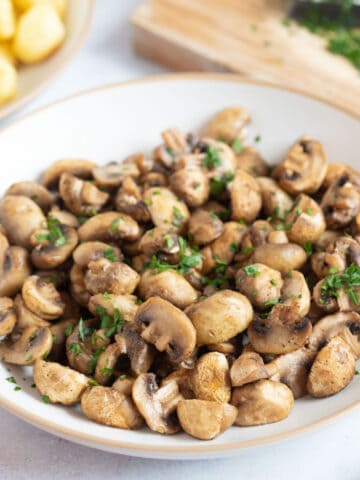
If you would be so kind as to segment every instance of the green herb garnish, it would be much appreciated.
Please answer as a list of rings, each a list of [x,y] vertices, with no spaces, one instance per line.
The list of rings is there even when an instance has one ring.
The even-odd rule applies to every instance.
[[[304,249],[308,257],[310,257],[312,255],[313,251],[313,244],[310,242],[305,242],[303,245],[303,249]]]
[[[67,240],[62,231],[61,224],[59,220],[53,216],[49,215],[46,221],[47,225],[48,232],[37,236],[37,240],[41,243],[45,241],[50,242],[48,243],[53,243],[55,247],[60,247],[66,244]]]
[[[356,307],[359,303],[359,297],[358,293],[354,289],[354,287],[360,287],[360,267],[353,263],[343,271],[339,272],[335,269],[331,269],[329,274],[324,278],[322,287],[321,288],[322,293],[331,297],[338,298],[339,294],[338,290],[343,289],[353,303]]]
[[[72,343],[69,345],[69,349],[71,353],[75,356],[77,356],[82,352],[81,347],[79,343]]]
[[[231,144],[232,149],[238,154],[240,154],[243,150],[244,147],[243,144],[240,139],[235,139]]]
[[[221,194],[225,189],[228,183],[234,180],[234,173],[232,172],[228,172],[226,173],[220,177],[221,176],[215,176],[210,182],[210,190],[211,194],[216,196]]]
[[[181,212],[179,208],[175,206],[173,206],[173,217],[172,224],[177,227],[180,227],[185,217],[184,216]]]
[[[103,253],[105,258],[112,262],[116,262],[116,257],[115,250],[111,248],[106,248]]]
[[[247,276],[251,277],[255,277],[259,275],[260,272],[259,271],[257,266],[255,265],[250,265],[243,267],[243,271],[245,272]]]
[[[43,396],[41,397],[43,402],[46,404],[49,404],[50,403],[50,399],[49,396],[45,395],[41,395]]]
[[[6,380],[7,381],[10,383],[16,384],[16,380],[14,376],[9,376],[11,377],[7,377]]]
[[[206,155],[202,162],[205,167],[209,169],[212,169],[221,165],[222,164],[220,156],[218,151],[215,147],[211,146],[208,146],[207,149]]]
[[[99,358],[102,353],[104,352],[105,348],[106,347],[101,347],[95,351],[92,355],[89,361],[88,368],[88,374],[91,375],[92,375],[95,369]]]

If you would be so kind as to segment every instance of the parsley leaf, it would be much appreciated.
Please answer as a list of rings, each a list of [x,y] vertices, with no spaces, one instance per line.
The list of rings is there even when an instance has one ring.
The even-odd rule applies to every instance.
[[[41,243],[45,241],[50,242],[48,243],[53,243],[55,247],[60,247],[66,244],[67,240],[63,233],[60,221],[56,217],[49,215],[46,221],[47,225],[48,232],[37,236],[37,240]]]
[[[222,163],[218,150],[216,148],[212,146],[208,146],[205,158],[203,160],[203,166],[209,169],[212,169],[221,165]]]
[[[250,265],[243,267],[243,271],[245,272],[247,276],[251,277],[255,277],[259,275],[260,272],[259,271],[257,266],[255,265]]]
[[[50,403],[50,399],[49,396],[45,395],[41,395],[43,396],[41,397],[43,402],[46,404],[49,404]]]
[[[114,249],[110,248],[106,248],[103,253],[105,258],[112,262],[116,262],[116,257]]]
[[[221,176],[215,176],[210,182],[210,191],[212,195],[216,196],[221,194],[225,189],[228,183],[234,180],[234,173],[232,172],[228,172]]]
[[[172,224],[177,227],[180,227],[183,219],[185,218],[178,207],[174,206],[173,207],[173,217]]]
[[[243,150],[244,147],[243,144],[240,139],[235,139],[231,144],[232,149],[238,154],[240,154]]]

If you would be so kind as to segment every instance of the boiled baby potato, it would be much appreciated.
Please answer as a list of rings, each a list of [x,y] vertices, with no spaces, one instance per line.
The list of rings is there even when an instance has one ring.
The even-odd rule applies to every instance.
[[[48,4],[53,6],[61,18],[64,18],[66,12],[67,6],[67,0],[13,0],[14,5],[18,10],[22,12],[27,10],[38,4]]]
[[[15,15],[13,5],[11,0],[0,0],[0,41],[7,40],[11,39],[14,35],[15,31]]]
[[[14,39],[14,45],[13,45],[15,56],[24,63],[34,63],[43,60],[57,48],[58,48],[63,41],[65,36],[65,28],[55,9],[51,5],[45,4],[38,4],[33,7],[24,13],[19,19]]]
[[[0,104],[1,104],[11,99],[16,95],[17,89],[17,81],[18,81],[16,69],[14,67],[8,60],[0,55]]]

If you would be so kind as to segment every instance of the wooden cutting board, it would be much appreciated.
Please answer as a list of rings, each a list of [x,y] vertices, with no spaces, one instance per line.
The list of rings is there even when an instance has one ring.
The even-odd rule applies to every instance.
[[[360,74],[347,60],[326,51],[323,39],[292,23],[291,26],[285,26],[282,20],[286,17],[288,3],[283,0],[148,0],[134,12],[132,19],[134,46],[137,52],[147,58],[176,70],[187,71],[204,71],[237,72],[249,77],[268,81],[278,86],[283,86],[302,91],[334,104],[360,117]]]

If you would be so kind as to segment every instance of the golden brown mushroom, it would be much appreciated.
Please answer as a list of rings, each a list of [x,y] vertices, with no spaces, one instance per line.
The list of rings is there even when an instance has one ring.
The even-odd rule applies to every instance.
[[[105,292],[122,295],[125,294],[132,294],[136,288],[140,280],[138,273],[126,264],[121,262],[112,262],[104,258],[90,262],[84,278],[86,288],[92,295]]]
[[[204,135],[217,139],[221,138],[230,143],[234,140],[237,139],[243,140],[247,132],[247,127],[250,122],[250,115],[244,108],[238,107],[227,107],[216,114],[212,117],[206,126],[204,131]]]
[[[8,297],[0,297],[0,337],[5,336],[11,333],[15,327],[16,319],[14,308],[13,300]]]
[[[234,387],[239,387],[246,384],[254,382],[261,379],[265,379],[269,377],[268,372],[265,367],[264,362],[261,356],[255,352],[243,352],[233,363],[230,370],[231,385]]]
[[[229,402],[231,394],[231,387],[228,360],[224,354],[216,352],[211,352],[202,356],[196,363],[192,377],[192,382],[194,393],[196,398],[202,400],[215,401],[221,403],[225,403]]]
[[[38,359],[48,355],[51,350],[53,341],[51,332],[49,328],[45,327],[40,328],[32,326],[24,329],[19,338],[14,341],[9,337],[1,343],[0,341],[0,358],[6,362],[12,364],[25,366],[33,364]]]
[[[91,178],[92,169],[96,167],[96,164],[88,160],[84,159],[63,159],[55,162],[45,171],[41,179],[42,184],[46,187],[52,187],[56,186],[58,181],[60,177],[63,173],[69,173],[78,177],[88,179],[86,178]]]

